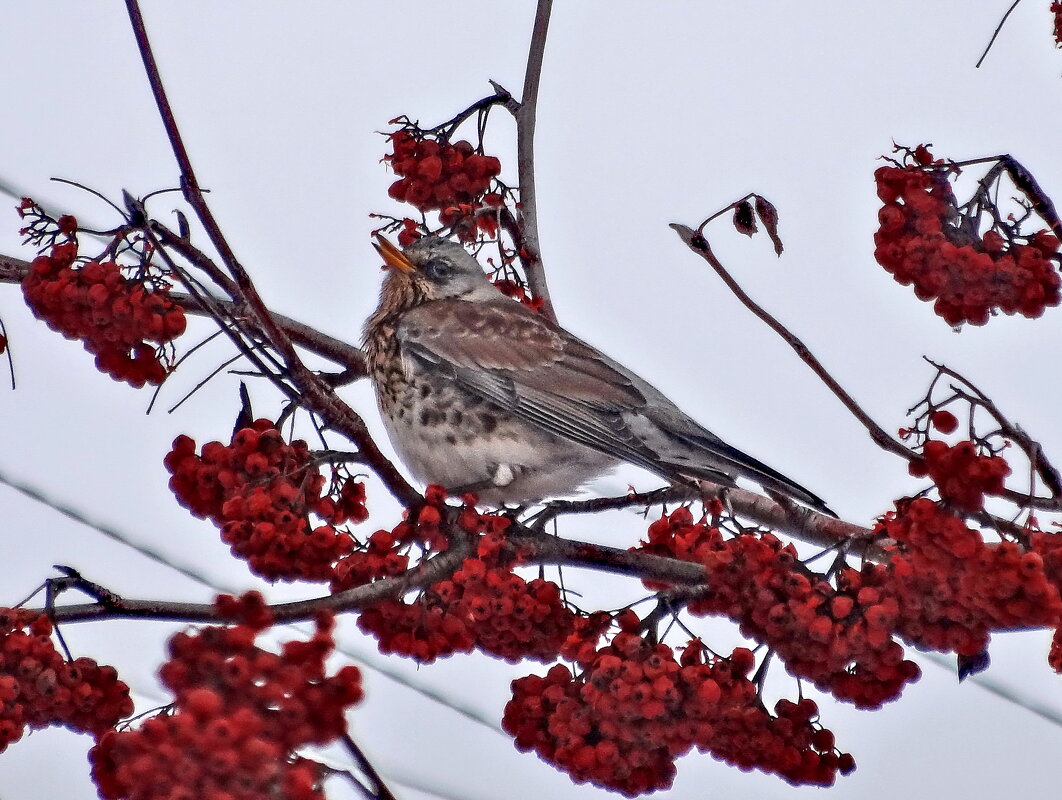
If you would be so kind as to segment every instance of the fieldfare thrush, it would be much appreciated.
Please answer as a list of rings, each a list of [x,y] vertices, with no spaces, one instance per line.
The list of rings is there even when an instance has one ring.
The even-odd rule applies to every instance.
[[[768,491],[832,514],[818,497],[770,467],[727,444],[691,418],[648,382],[533,310],[496,291],[475,259],[460,244],[434,236],[425,236],[401,250],[380,235],[376,246],[388,267],[377,309],[364,326],[364,343],[368,365],[385,427],[400,458],[419,481],[439,484],[452,493],[475,492],[485,505],[520,504],[575,493],[582,484],[608,472],[621,462],[637,465],[670,481],[684,483],[700,478],[730,487],[738,475],[753,480]]]

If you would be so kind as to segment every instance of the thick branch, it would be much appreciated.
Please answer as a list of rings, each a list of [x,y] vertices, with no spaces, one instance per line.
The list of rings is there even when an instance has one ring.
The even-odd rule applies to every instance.
[[[693,562],[620,548],[557,537],[515,522],[507,531],[508,539],[518,544],[527,563],[580,567],[664,582],[675,585],[696,587],[706,585],[704,566]],[[427,560],[404,574],[327,596],[270,606],[274,617],[279,622],[306,620],[323,608],[338,612],[361,610],[389,598],[397,598],[447,579],[465,559],[474,556],[474,537],[454,536],[448,550]],[[96,585],[77,576],[62,579],[66,588],[78,588],[97,598],[97,602],[55,606],[50,613],[58,623],[120,618],[167,620],[194,622],[225,622],[212,604],[124,599]],[[801,508],[815,523],[809,523],[807,540],[833,546],[849,537],[854,544],[848,552],[876,559],[883,557],[879,548],[869,545],[869,531]],[[730,489],[727,496],[746,509],[762,501],[761,516],[768,520],[772,504],[774,514],[782,524],[792,524],[792,513],[766,498],[740,490]],[[658,502],[664,492],[609,499],[615,508],[621,507],[621,500],[637,505],[647,496]],[[601,510],[607,501],[596,501],[596,507],[585,510]],[[560,510],[573,512],[585,509],[574,506]]]
[[[847,540],[853,543],[848,552],[879,561],[885,556],[880,549],[870,544],[871,530],[792,503],[781,503],[758,493],[735,487],[724,487],[700,480],[700,491],[696,492],[684,486],[672,486],[644,493],[632,492],[625,496],[596,498],[579,501],[556,500],[548,503],[544,511],[535,517],[535,528],[541,530],[545,523],[556,516],[575,513],[589,513],[628,508],[647,508],[654,505],[721,498],[734,515],[804,542],[823,547],[831,547]]]
[[[385,599],[399,597],[410,591],[425,588],[446,578],[471,554],[470,544],[466,541],[455,543],[450,549],[401,575],[327,596],[269,606],[277,622],[292,622],[312,619],[317,612],[324,609],[340,612],[364,609]],[[183,621],[190,622],[225,622],[213,604],[192,603],[126,599],[111,595],[98,602],[55,606],[50,615],[56,622],[72,622],[92,620],[124,618]]]

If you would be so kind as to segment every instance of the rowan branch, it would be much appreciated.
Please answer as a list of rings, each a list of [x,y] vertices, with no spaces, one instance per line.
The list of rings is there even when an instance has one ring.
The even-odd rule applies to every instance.
[[[322,419],[326,426],[342,434],[355,444],[365,460],[396,499],[408,507],[423,499],[379,449],[360,415],[338,397],[333,387],[305,366],[283,328],[275,321],[245,269],[236,258],[211,211],[194,172],[162,83],[137,0],[126,0],[127,9],[149,83],[181,173],[181,187],[186,200],[192,207],[236,286],[231,288],[246,305],[257,329],[283,359],[288,376],[298,390],[301,405]],[[155,226],[145,221],[143,233],[153,237]]]
[[[550,501],[534,518],[533,528],[540,531],[552,519],[567,514],[596,513],[609,510],[648,508],[655,505],[677,504],[719,498],[733,515],[807,543],[829,548],[846,541],[850,543],[849,552],[874,560],[882,560],[885,554],[871,542],[871,530],[793,503],[781,503],[764,495],[736,487],[725,487],[705,481],[699,481],[699,492],[684,486],[671,486],[643,493],[635,492],[615,497],[598,497],[580,501],[560,500]]]
[[[295,344],[313,353],[329,360],[349,371],[348,376],[353,380],[367,375],[364,353],[358,348],[340,339],[331,336],[292,318],[270,311],[270,316]],[[21,283],[30,268],[30,262],[0,253],[0,283]],[[201,300],[183,292],[167,291],[166,296],[190,314],[203,317],[213,317],[212,313]],[[238,305],[231,300],[211,296],[210,304],[223,309],[226,315],[236,315]],[[254,327],[254,321],[245,318],[244,323]]]
[[[534,157],[534,137],[537,119],[537,104],[545,46],[552,4],[552,0],[538,0],[534,25],[528,56],[521,102],[510,109],[516,120],[517,136],[518,178],[520,190],[520,225],[523,243],[521,258],[531,295],[542,301],[541,312],[556,323],[557,317],[551,300],[542,259],[538,220]]]
[[[684,224],[672,223],[671,227],[688,247],[708,262],[735,296],[753,313],[763,321],[783,339],[826,385],[849,411],[866,429],[875,443],[880,447],[909,461],[918,456],[892,437],[873,420],[827,370],[804,343],[746,293],[715,256],[706,240],[694,230]]]
[[[378,800],[396,800],[394,795],[387,786],[378,772],[361,749],[348,734],[344,734],[340,740],[347,752],[357,765],[359,770],[368,778],[372,786],[363,788],[368,788],[367,798]],[[358,785],[362,786],[359,780]]]
[[[994,31],[988,43],[979,59],[975,64],[975,68],[980,68],[992,47],[1010,15],[1022,0],[1015,0],[1004,14]]]

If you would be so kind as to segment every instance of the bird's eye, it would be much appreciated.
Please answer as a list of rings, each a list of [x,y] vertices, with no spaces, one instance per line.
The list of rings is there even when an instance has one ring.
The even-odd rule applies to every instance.
[[[425,263],[420,269],[430,280],[438,282],[447,279],[453,273],[453,268],[450,263],[442,259],[432,259]]]

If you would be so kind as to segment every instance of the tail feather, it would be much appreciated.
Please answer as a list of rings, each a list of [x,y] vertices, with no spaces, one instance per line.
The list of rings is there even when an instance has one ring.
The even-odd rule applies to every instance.
[[[792,499],[833,517],[838,516],[817,495],[771,467],[724,442],[707,431],[703,434],[682,432],[661,428],[675,443],[686,448],[689,454],[683,460],[688,464],[679,464],[662,453],[661,458],[670,462],[678,472],[718,482],[714,475],[723,475],[729,479],[722,482],[726,485],[733,485],[733,475],[749,478],[765,488]]]

